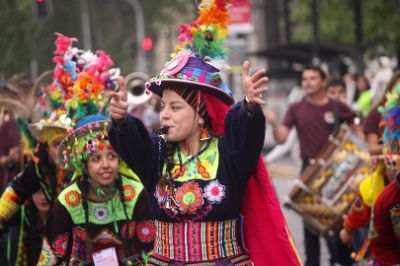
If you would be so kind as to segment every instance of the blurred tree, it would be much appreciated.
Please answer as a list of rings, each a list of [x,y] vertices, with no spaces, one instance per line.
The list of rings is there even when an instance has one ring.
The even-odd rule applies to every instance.
[[[13,74],[22,72],[26,74],[30,74],[30,60],[35,57],[38,62],[39,72],[55,67],[51,60],[55,37],[53,32],[59,32],[69,36],[73,36],[82,41],[81,19],[79,0],[47,0],[52,1],[53,15],[44,19],[38,19],[33,6],[36,0],[0,0],[0,76],[3,75],[6,79]],[[92,50],[105,50],[113,58],[115,65],[121,68],[125,74],[133,70],[134,63],[130,51],[130,47],[135,39],[135,23],[133,10],[126,0],[89,0],[89,7],[92,36]],[[150,37],[157,42],[157,34],[161,27],[165,28],[177,21],[177,17],[194,16],[194,2],[185,0],[141,0],[145,17],[146,37]],[[83,47],[83,43],[78,43],[78,47]],[[164,12],[174,10],[175,12]],[[174,31],[178,29],[174,26]]]
[[[383,52],[400,55],[400,31],[397,29],[400,24],[400,18],[397,11],[400,10],[400,1],[396,0],[375,0],[373,1],[361,1],[362,11],[362,28],[363,42],[369,45],[369,54],[374,55]],[[323,1],[318,1],[319,39],[322,43],[332,43],[351,44],[355,42],[354,29],[354,22],[353,1],[331,0],[325,0]],[[291,0],[290,2],[292,33],[294,42],[310,42],[312,37],[311,16],[311,0]]]

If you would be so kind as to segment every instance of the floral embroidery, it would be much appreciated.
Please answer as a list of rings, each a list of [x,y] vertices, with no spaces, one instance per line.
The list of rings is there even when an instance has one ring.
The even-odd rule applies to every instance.
[[[77,190],[71,190],[65,194],[65,200],[67,204],[71,207],[75,207],[76,206],[80,203],[81,197]]]
[[[124,201],[130,201],[135,198],[136,193],[134,187],[132,187],[132,186],[128,184],[129,185],[124,185],[123,187]]]
[[[126,224],[122,227],[121,234],[121,236],[126,239],[127,238],[133,238],[135,234],[136,224],[137,223],[133,221]],[[126,232],[126,231],[128,227],[128,232]]]
[[[53,247],[57,256],[60,257],[64,257],[66,254],[68,245],[69,237],[67,233],[57,237],[55,241],[53,243]]]
[[[197,182],[192,181],[184,183],[184,184],[176,190],[176,199],[179,205],[179,208],[182,214],[195,214],[198,209],[203,205],[203,195],[202,191]]]
[[[220,203],[223,198],[224,198],[225,194],[225,186],[219,183],[218,180],[213,180],[215,181],[211,181],[204,189],[204,194],[206,199],[211,203]]]
[[[184,165],[181,166],[177,165],[173,168],[172,173],[172,178],[175,178],[180,177],[184,175],[186,171],[186,166]]]
[[[210,176],[206,169],[208,169],[201,163],[200,159],[197,158],[197,170],[198,172],[203,178],[208,179],[210,178]]]
[[[392,224],[394,234],[397,240],[400,240],[400,204],[397,204],[390,208],[390,216]]]
[[[53,253],[50,245],[47,239],[45,237],[43,240],[43,244],[40,256],[39,257],[37,265],[40,266],[51,265],[55,265],[57,261],[56,262],[56,258]]]
[[[145,221],[137,224],[136,228],[136,232],[138,237],[141,242],[143,242],[147,243],[153,241],[155,237],[155,227],[154,222],[149,221]]]
[[[85,251],[86,233],[85,229],[79,226],[72,228],[72,236],[73,238],[72,243],[71,257],[74,257],[81,260],[85,259]]]
[[[108,211],[107,208],[103,207],[96,207],[94,210],[94,214],[97,220],[102,221],[106,219],[108,215]]]

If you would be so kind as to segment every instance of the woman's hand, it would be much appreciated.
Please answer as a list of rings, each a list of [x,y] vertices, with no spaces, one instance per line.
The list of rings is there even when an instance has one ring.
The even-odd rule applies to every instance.
[[[260,69],[254,74],[250,76],[249,72],[250,64],[248,60],[243,63],[243,76],[242,74],[243,91],[246,97],[247,104],[251,106],[255,106],[256,104],[263,105],[266,103],[262,98],[262,93],[268,92],[268,87],[264,85],[269,81],[268,77],[263,77],[266,71],[265,69]]]
[[[117,92],[113,91],[110,92],[111,101],[110,102],[110,115],[112,119],[118,123],[126,119],[128,114],[127,93],[124,80],[122,77],[118,77],[119,90]]]

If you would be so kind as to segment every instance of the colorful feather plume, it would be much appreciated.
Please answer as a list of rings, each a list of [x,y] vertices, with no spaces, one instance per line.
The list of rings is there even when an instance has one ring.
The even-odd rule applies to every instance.
[[[380,124],[384,127],[383,139],[384,145],[383,150],[383,154],[388,156],[395,155],[400,155],[400,84],[390,92],[386,93],[386,102],[384,107],[379,110],[382,114],[383,118]]]
[[[53,77],[53,83],[46,88],[45,91],[51,103],[53,108],[57,108],[64,107],[68,112],[70,117],[76,121],[85,116],[102,112],[104,107],[103,95],[106,85],[110,78],[110,68],[113,64],[112,60],[104,51],[98,50],[95,54],[90,51],[84,51],[72,46],[78,39],[68,37],[56,32],[57,38],[55,42],[56,48],[54,52],[56,56],[52,59],[56,64]]]
[[[225,54],[225,49],[221,48],[228,31],[227,26],[229,22],[230,18],[227,7],[231,0],[203,0],[199,5],[199,16],[193,23],[181,25],[179,29],[180,33],[178,39],[181,44],[176,47],[177,53],[179,54],[188,50],[199,55],[203,58],[208,57],[215,59],[224,58]]]
[[[34,152],[36,147],[38,143],[36,139],[29,130],[28,128],[28,124],[32,122],[27,118],[20,117],[16,119],[16,123],[18,124],[19,128],[19,133],[20,133],[23,150],[22,153],[29,158],[31,158],[34,156]]]

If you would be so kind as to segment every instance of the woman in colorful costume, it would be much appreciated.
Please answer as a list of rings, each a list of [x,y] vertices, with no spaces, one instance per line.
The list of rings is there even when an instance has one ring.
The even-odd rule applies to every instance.
[[[23,171],[12,180],[0,198],[0,224],[9,221],[19,209],[21,205],[40,189],[44,194],[49,204],[52,205],[67,177],[68,173],[57,164],[57,152],[60,141],[67,135],[67,131],[70,127],[70,120],[66,119],[65,115],[56,116],[51,119],[44,119],[36,123],[28,125],[32,133],[39,141],[38,147],[34,155],[33,159],[28,162]]]
[[[383,138],[383,154],[380,159],[384,160],[386,164],[392,167],[396,172],[396,178],[386,186],[375,202],[372,212],[372,223],[371,242],[370,246],[371,250],[371,257],[374,261],[370,264],[375,266],[400,265],[400,177],[399,173],[400,167],[400,125],[399,121],[400,117],[400,106],[399,102],[400,90],[400,84],[391,91],[387,93],[385,106],[381,111],[384,118],[382,122],[385,126]]]
[[[162,97],[160,120],[162,128],[159,136],[154,135],[150,136],[140,121],[127,114],[126,91],[124,84],[120,78],[120,91],[112,93],[110,112],[113,122],[110,132],[110,141],[114,148],[134,171],[142,178],[142,182],[149,193],[152,210],[156,217],[156,238],[153,252],[149,259],[149,265],[254,265],[300,265],[290,243],[282,215],[263,164],[259,160],[264,139],[265,121],[263,113],[259,105],[265,103],[259,95],[268,90],[265,86],[267,78],[262,77],[265,71],[260,70],[250,77],[248,61],[244,64],[243,89],[246,99],[230,108],[234,101],[226,84],[221,80],[219,69],[211,64],[223,57],[222,41],[226,33],[226,23],[229,18],[226,8],[227,1],[203,1],[200,5],[200,17],[191,25],[182,25],[180,39],[183,44],[177,55],[168,63],[163,71],[147,85],[149,90]],[[252,236],[258,238],[259,247],[249,246],[250,256],[242,241],[242,222],[240,214],[246,188],[251,183],[255,189],[253,194],[247,193],[250,198],[260,196],[259,206],[256,202],[244,204],[251,214],[262,213],[267,215],[275,215],[274,219],[258,220],[258,224],[252,223],[245,216],[245,221],[259,231]],[[248,182],[253,172],[257,177],[263,175],[266,179]],[[266,186],[269,193],[266,199],[258,190]],[[268,251],[266,242],[274,240],[275,248],[271,244]],[[275,208],[272,212],[264,211],[268,206]]]
[[[153,245],[154,227],[147,194],[138,178],[119,158],[108,142],[107,131],[110,121],[100,114],[83,118],[77,124],[75,130],[68,135],[61,144],[59,155],[59,160],[66,164],[66,168],[74,171],[75,181],[61,192],[48,217],[45,237],[41,254],[38,265],[59,265],[62,261],[72,265],[82,263],[90,265],[94,262],[93,256],[99,255],[106,250],[115,256],[116,261],[123,262],[127,265],[141,265],[145,259],[146,252],[150,251]]]

